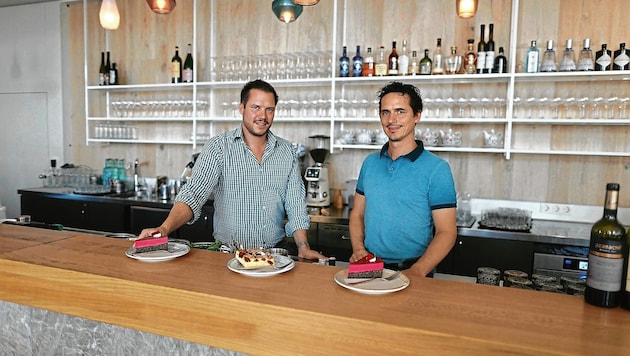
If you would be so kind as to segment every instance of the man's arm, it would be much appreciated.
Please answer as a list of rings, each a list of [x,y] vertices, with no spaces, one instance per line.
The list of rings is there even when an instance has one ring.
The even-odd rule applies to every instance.
[[[425,276],[434,270],[437,265],[446,257],[456,242],[457,233],[456,218],[456,208],[446,208],[442,209],[437,209],[432,211],[435,229],[435,235],[424,254],[409,270],[411,273]]]
[[[162,236],[167,236],[193,218],[193,213],[189,206],[181,202],[175,202],[168,216],[165,220],[159,227],[153,228],[149,228],[143,229],[138,238],[145,238],[158,231],[160,232]]]
[[[368,252],[365,248],[364,242],[365,236],[365,226],[364,219],[366,200],[362,194],[356,193],[354,199],[354,204],[353,208],[350,212],[349,221],[350,238],[353,252],[349,262],[353,262],[367,255]]]

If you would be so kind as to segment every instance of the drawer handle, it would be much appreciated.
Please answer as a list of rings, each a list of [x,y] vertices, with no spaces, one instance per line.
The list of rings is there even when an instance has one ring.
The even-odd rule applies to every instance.
[[[349,236],[341,235],[341,239],[344,240],[350,240],[350,237]]]

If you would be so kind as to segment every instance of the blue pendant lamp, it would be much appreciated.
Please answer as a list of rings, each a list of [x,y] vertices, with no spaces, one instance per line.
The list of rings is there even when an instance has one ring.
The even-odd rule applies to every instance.
[[[286,23],[294,22],[301,14],[303,9],[303,5],[297,5],[291,0],[273,0],[272,5],[272,10],[278,19]]]

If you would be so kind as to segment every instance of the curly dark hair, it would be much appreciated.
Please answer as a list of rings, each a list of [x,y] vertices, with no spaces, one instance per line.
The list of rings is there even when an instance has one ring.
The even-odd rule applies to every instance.
[[[278,96],[276,91],[274,87],[270,84],[260,79],[256,79],[245,84],[241,91],[240,97],[240,101],[242,104],[246,104],[249,98],[250,91],[253,89],[261,90],[268,93],[272,93],[274,96],[274,100],[275,100],[274,104],[277,104],[278,100]]]
[[[379,112],[381,108],[381,102],[384,95],[391,93],[399,93],[402,95],[408,95],[410,99],[410,105],[413,111],[414,115],[417,114],[423,110],[423,105],[421,95],[419,89],[413,85],[395,81],[389,83],[378,91],[379,105]]]

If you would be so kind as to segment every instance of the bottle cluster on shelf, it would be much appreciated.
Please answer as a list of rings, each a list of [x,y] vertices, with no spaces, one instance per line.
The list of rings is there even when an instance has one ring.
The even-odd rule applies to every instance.
[[[526,55],[524,72],[528,73],[545,72],[597,71],[622,70],[630,70],[630,58],[625,46],[625,42],[620,43],[618,49],[613,52],[607,48],[607,43],[601,43],[601,50],[596,51],[594,56],[591,46],[591,39],[586,37],[583,41],[583,45],[577,57],[573,48],[573,39],[567,39],[561,56],[557,56],[553,40],[547,40],[546,48],[541,57],[541,52],[537,45],[537,40],[532,40]]]
[[[116,62],[112,62],[110,56],[110,51],[101,52],[101,59],[99,69],[99,86],[110,85],[115,85],[119,84],[118,68]]]
[[[171,83],[192,83],[194,80],[194,63],[192,53],[192,45],[188,43],[187,48],[187,54],[184,62],[182,64],[182,60],[179,54],[179,47],[175,45],[175,51],[174,55],[171,60],[170,71]]]
[[[448,54],[442,54],[442,38],[437,38],[436,47],[431,57],[429,49],[423,49],[424,56],[420,58],[417,50],[413,50],[409,54],[407,41],[403,39],[401,53],[399,54],[397,48],[397,41],[393,41],[391,48],[387,56],[383,44],[378,48],[375,54],[369,46],[364,57],[361,53],[361,46],[357,44],[355,55],[349,58],[347,46],[343,46],[341,56],[338,61],[339,65],[338,74],[341,77],[399,76],[412,75],[466,74],[507,73],[507,59],[503,47],[499,47],[497,54],[494,39],[494,24],[489,24],[489,36],[486,42],[485,37],[485,24],[481,24],[480,40],[475,51],[473,38],[467,41],[467,50],[463,56],[457,54],[457,46],[451,46]]]

